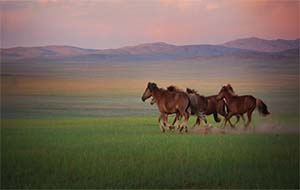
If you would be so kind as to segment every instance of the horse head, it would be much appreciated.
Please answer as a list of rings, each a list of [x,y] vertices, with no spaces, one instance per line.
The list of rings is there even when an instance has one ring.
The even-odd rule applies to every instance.
[[[216,100],[220,100],[224,98],[227,91],[227,90],[226,86],[222,86],[222,87],[218,94],[216,98],[218,99]]]
[[[223,99],[224,98],[228,98],[230,96],[236,96],[236,95],[233,90],[233,89],[230,84],[225,85],[227,86],[222,86],[222,87],[216,98],[217,98],[217,100]]]
[[[145,90],[141,99],[143,100],[141,101],[144,101],[151,97],[153,92],[157,87],[156,83],[148,82],[148,84]]]
[[[235,96],[236,95],[231,85],[232,84],[228,84],[224,87],[226,87],[229,93],[231,93],[231,95]]]

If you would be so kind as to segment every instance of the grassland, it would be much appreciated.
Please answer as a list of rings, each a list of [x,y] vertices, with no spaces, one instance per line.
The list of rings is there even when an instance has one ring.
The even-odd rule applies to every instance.
[[[213,134],[204,135],[195,133],[181,134],[174,132],[169,132],[162,134],[159,130],[156,117],[108,117],[104,118],[86,117],[76,117],[72,118],[5,119],[1,119],[1,188],[137,188],[273,188],[286,188],[299,189],[299,134],[227,134],[223,135]],[[257,125],[260,120],[255,118],[253,123]]]
[[[299,59],[258,59],[217,57],[208,59],[183,60],[163,62],[141,62],[125,63],[121,62],[111,63],[1,63],[1,188],[26,188],[30,189],[39,188],[187,188],[299,188]],[[238,134],[234,133],[204,135],[190,131],[187,135],[174,132],[161,133],[158,127],[157,118],[158,111],[155,107],[141,101],[141,96],[148,81],[156,82],[161,88],[173,84],[181,88],[190,87],[207,96],[218,93],[221,85],[230,82],[238,95],[251,94],[265,102],[272,114],[266,118],[259,118],[255,112],[252,124],[256,132]],[[265,131],[258,131],[259,127],[264,127]],[[212,120],[209,116],[209,122],[216,126]],[[192,125],[194,118],[192,118],[188,126]]]

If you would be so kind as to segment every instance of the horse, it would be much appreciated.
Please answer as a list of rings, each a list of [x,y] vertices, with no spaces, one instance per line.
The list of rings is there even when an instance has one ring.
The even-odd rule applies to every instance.
[[[204,121],[206,125],[208,124],[204,113],[205,113],[207,105],[207,101],[205,97],[200,95],[194,90],[187,88],[186,91],[187,95],[188,94],[190,102],[190,108],[189,110],[191,115],[193,115],[197,117],[196,122],[193,126],[192,128],[196,127],[194,126],[199,126],[202,119]],[[171,92],[183,92],[183,91],[175,86],[171,85],[172,86],[167,87],[167,90]],[[176,121],[181,119],[181,117],[180,113],[176,113],[176,116],[171,126],[174,126],[174,124]],[[153,98],[150,103],[152,105],[157,102],[155,98]],[[165,123],[167,123],[167,116],[163,119],[165,119]]]
[[[218,123],[221,121],[219,117],[218,118],[218,114],[222,115],[225,119],[226,114],[227,116],[227,111],[228,109],[226,104],[226,100],[222,99],[217,99],[217,95],[212,95],[206,97],[208,101],[208,104],[205,115],[209,115],[213,114],[214,118],[214,120]],[[228,121],[232,128],[240,121],[240,115],[245,122],[245,120],[243,114],[239,115],[236,115],[237,119],[235,123],[233,125],[229,119]],[[233,89],[229,83],[227,86],[227,88],[235,95],[236,95]]]
[[[242,115],[245,113],[247,113],[248,120],[243,129],[247,129],[251,121],[253,111],[257,108],[260,115],[265,116],[269,115],[270,113],[268,110],[267,105],[260,99],[258,99],[250,95],[239,96],[234,94],[230,89],[231,85],[227,85],[222,87],[218,95],[217,94],[217,99],[219,100],[224,98],[226,100],[226,104],[228,108],[228,112],[226,116],[225,115],[225,120],[223,128],[225,127],[228,120],[234,115]]]
[[[197,117],[196,122],[193,126],[192,128],[193,128],[197,126],[197,128],[200,124],[201,120],[203,120],[206,126],[207,125],[208,125],[206,117],[206,112],[208,104],[208,101],[206,97],[199,94],[196,90],[188,88],[186,88],[186,91],[189,96],[191,103],[190,105],[191,109],[191,115],[195,115]]]
[[[175,126],[176,121],[181,120],[182,116],[180,113],[181,112],[177,112],[175,117],[171,125],[169,126],[168,123],[168,115],[170,114],[165,114],[164,121],[164,125],[165,127],[170,127],[168,128],[170,129],[174,129],[176,125]],[[167,87],[167,90],[171,92],[184,92],[184,91],[173,85],[171,85]],[[157,103],[157,101],[153,96],[152,99],[150,103],[152,105],[156,103]],[[179,126],[177,126],[177,129],[179,129]],[[189,107],[189,112],[191,111]],[[196,124],[193,126],[194,127]]]
[[[188,109],[190,105],[190,101],[188,96],[186,93],[182,92],[173,92],[160,88],[157,87],[156,83],[148,82],[147,86],[142,96],[142,101],[144,101],[152,96],[156,103],[160,112],[160,115],[158,121],[160,125],[161,132],[165,132],[164,126],[165,124],[164,122],[167,114],[172,114],[176,113],[176,115],[180,115],[184,117],[184,121],[180,127],[180,133],[184,128],[186,133],[187,131],[187,123],[189,118],[189,114]],[[176,120],[177,116],[174,121],[177,125],[180,120]]]

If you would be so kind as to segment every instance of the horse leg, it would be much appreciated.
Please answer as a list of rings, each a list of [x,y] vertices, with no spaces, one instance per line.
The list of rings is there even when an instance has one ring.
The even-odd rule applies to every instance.
[[[184,128],[186,133],[188,129],[187,130],[187,125],[189,117],[189,113],[185,111],[182,112],[184,113],[180,114],[184,116],[184,121],[181,126],[179,131],[181,132]]]
[[[213,115],[215,122],[220,122],[222,120],[218,117],[218,113],[216,112],[214,112]]]
[[[209,124],[208,124],[205,114],[202,118],[203,123],[204,121],[204,126],[205,130],[210,129],[212,126]]]
[[[160,128],[162,132],[165,132],[164,125],[164,121],[162,121],[162,117],[164,120],[165,116],[164,113],[161,113],[158,120]]]
[[[198,115],[195,123],[192,127],[193,128],[195,128],[197,125],[197,128],[200,124],[200,120],[201,121],[199,116]]]
[[[170,129],[168,130],[172,130],[174,128],[172,126],[168,124],[168,114],[165,114],[164,121],[164,127]]]
[[[246,124],[245,125],[245,130],[248,129],[250,123],[252,118],[252,112],[254,111],[255,107],[254,108],[254,109],[249,110],[247,113],[248,120]]]
[[[187,134],[188,130],[188,129],[187,125],[189,117],[189,113],[186,113],[185,117],[184,120],[185,118],[184,123],[185,131]]]
[[[233,129],[237,128],[235,127],[237,123],[238,123],[240,119],[239,115],[237,115],[236,114],[237,120],[233,125],[229,119],[228,121],[232,129]]]
[[[178,121],[176,120],[179,120],[180,114],[179,116],[179,112],[176,112],[176,115],[173,121],[171,126],[169,127],[173,129],[177,128],[175,127],[176,125],[174,124]],[[181,118],[180,117],[180,119],[181,119]],[[178,125],[178,124],[177,123],[177,125]]]
[[[178,129],[176,130],[180,129],[180,125],[181,117],[182,117],[180,113],[176,113],[176,115],[175,119],[173,123],[174,123],[174,128]]]
[[[237,119],[234,125],[235,126],[236,126],[240,119],[240,117],[241,116],[237,115],[236,116]]]
[[[243,114],[240,115],[245,125],[245,118]]]
[[[164,114],[163,120],[163,124],[165,128],[167,127],[168,123],[168,115],[166,114]]]
[[[198,112],[200,113],[196,114],[197,120],[196,118],[196,123],[194,124],[192,128],[196,127],[197,125],[197,127],[201,125],[201,120],[204,120],[206,125],[207,123],[207,121],[205,116],[202,112]]]
[[[206,116],[203,112],[199,112],[198,118],[199,116],[201,121],[202,120],[204,123],[205,128],[208,124],[206,117]]]
[[[201,115],[202,120],[204,123],[204,134],[206,134],[211,131],[212,127],[212,125],[208,124],[206,117],[206,115],[204,114]]]
[[[229,122],[229,124],[230,122],[231,124],[230,119],[234,114],[231,112],[229,112],[225,117],[225,122],[223,128],[225,128],[227,123],[228,120]]]

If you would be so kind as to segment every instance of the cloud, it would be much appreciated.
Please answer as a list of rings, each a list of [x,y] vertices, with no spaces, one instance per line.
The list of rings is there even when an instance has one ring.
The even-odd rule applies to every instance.
[[[30,46],[56,44],[73,45],[90,48],[113,48],[147,42],[162,41],[176,44],[219,43],[238,38],[253,36],[265,38],[299,38],[299,1],[255,1],[246,0],[242,1],[236,0],[225,1],[205,0],[181,0],[129,1],[116,0],[112,1],[81,1],[61,0],[57,1],[37,0],[35,1],[12,1],[0,2],[1,7],[2,43],[3,47],[22,46]]]

